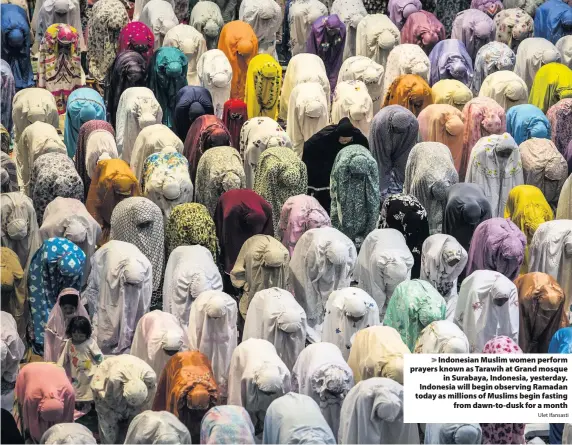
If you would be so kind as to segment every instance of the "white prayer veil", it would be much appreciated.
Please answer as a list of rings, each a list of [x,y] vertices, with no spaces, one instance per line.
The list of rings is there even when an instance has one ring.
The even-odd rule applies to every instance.
[[[398,443],[409,444],[419,443],[418,425],[414,423],[403,424],[403,386],[391,379],[375,377],[357,383],[348,394],[342,406],[341,417],[341,423],[338,438],[339,443],[350,444],[394,444]]]
[[[384,72],[384,67],[367,57],[363,56],[355,56],[346,59],[342,65],[338,77],[338,85],[344,81],[362,81],[366,86],[373,103],[373,114],[380,110],[382,102],[382,92]]]
[[[343,55],[343,60],[356,55],[356,47],[357,29],[360,23],[368,14],[366,9],[362,0],[334,0],[329,11],[331,15],[337,15],[346,27],[346,37]]]
[[[369,133],[371,122],[373,118],[373,102],[366,85],[361,80],[349,80],[338,83],[333,96],[331,118],[332,122],[339,122],[343,117],[348,117],[353,125],[357,128],[367,137]]]
[[[353,371],[354,379],[357,382],[374,377],[384,377],[389,378],[403,385],[404,355],[409,354],[409,349],[402,339],[398,331],[392,327],[384,326],[373,326],[358,331],[353,341],[348,360],[348,364]]]
[[[507,336],[518,344],[519,326],[519,315],[518,294],[515,284],[500,273],[486,270],[477,270],[467,277],[462,283],[454,315],[454,323],[461,328],[469,341],[471,353],[480,352],[488,341],[496,336]]]
[[[244,170],[246,178],[246,188],[254,188],[254,183],[256,170],[260,156],[266,149],[276,146],[286,146],[291,147],[291,142],[287,134],[276,121],[268,117],[256,117],[246,121],[241,128],[240,137],[240,154],[244,163]]]
[[[103,129],[92,131],[87,138],[85,152],[85,168],[87,176],[91,179],[95,173],[98,162],[102,160],[113,159],[119,159],[119,154],[115,140],[109,131]]]
[[[264,421],[263,444],[270,444],[289,443],[287,444],[303,443],[336,444],[334,434],[322,415],[318,406],[314,400],[308,396],[291,392],[271,402]]]
[[[400,44],[400,31],[387,15],[383,14],[371,14],[362,19],[357,27],[356,46],[356,55],[369,58],[374,62],[382,66],[386,71],[388,57],[393,48]]]
[[[415,44],[401,44],[394,47],[388,55],[387,62],[381,66],[385,66],[385,74],[383,84],[383,97],[385,97],[391,85],[396,78],[404,74],[414,74],[418,75],[428,82],[431,69],[431,64],[429,59],[421,47]]]
[[[470,354],[470,346],[467,337],[459,327],[451,321],[445,320],[439,320],[431,323],[422,330],[414,348],[414,353],[439,354],[451,354],[455,353],[466,354]]]
[[[101,443],[115,444],[125,433],[127,425],[132,418],[151,407],[157,387],[157,376],[150,366],[142,360],[130,354],[119,355],[107,357],[98,367],[91,382],[91,387],[98,416],[99,425],[107,426],[99,429]]]
[[[255,432],[259,434],[263,428],[265,414],[271,402],[277,398],[291,391],[291,374],[286,366],[279,357],[274,346],[266,340],[251,338],[243,342],[235,348],[232,356],[228,381],[229,389],[227,404],[243,406],[248,412],[255,427]]]
[[[129,243],[112,240],[96,251],[91,261],[92,268],[86,288],[82,294],[82,304],[88,304],[90,313],[94,314],[92,320],[93,332],[92,336],[104,354],[122,354],[127,352],[131,346],[135,329],[138,321],[148,311],[151,302],[152,286],[152,267],[149,261],[137,247]]]
[[[226,399],[228,391],[228,377],[232,355],[237,345],[237,319],[238,309],[236,301],[226,293],[218,290],[208,290],[200,294],[193,303],[190,310],[188,336],[191,349],[196,349],[203,353],[210,361],[213,373],[222,398]]]
[[[283,18],[282,11],[278,3],[274,0],[244,0],[240,3],[239,14],[239,20],[249,24],[252,28],[256,35],[258,40],[258,53],[271,55],[276,58],[276,37],[282,24]]]
[[[556,47],[560,53],[561,57],[561,62],[570,68],[572,65],[572,36],[566,35],[559,39],[556,43]]]
[[[12,117],[13,115],[16,151],[21,136],[26,127],[35,122],[40,121],[52,125],[56,130],[59,126],[59,116],[55,98],[50,92],[43,88],[26,88],[16,93],[13,99]]]
[[[320,57],[314,54],[304,53],[293,56],[290,61],[283,81],[280,100],[280,106],[279,117],[284,120],[288,119],[289,100],[293,89],[300,84],[313,82],[321,85],[328,101],[328,115],[329,113],[329,100],[331,93],[330,85],[324,63]],[[299,5],[297,1],[292,7]],[[293,12],[291,7],[290,14]],[[318,0],[313,0],[319,2]]]
[[[267,340],[273,343],[278,355],[287,367],[291,371],[299,354],[305,347],[307,327],[306,315],[302,307],[297,303],[292,294],[285,290],[275,287],[256,292],[250,303],[245,320],[243,335],[243,341],[252,338],[259,338]]]
[[[163,310],[176,316],[180,323],[185,329],[189,324],[189,315],[193,301],[203,292],[210,290],[222,291],[222,278],[210,251],[205,247],[198,245],[192,246],[180,246],[173,250],[168,259],[164,275],[163,294]]]
[[[152,31],[155,37],[154,44],[154,49],[155,51],[162,47],[164,39],[168,31],[179,24],[179,21],[174,11],[174,5],[169,1],[173,0],[150,0],[143,8],[138,20],[148,26]]]
[[[388,228],[373,230],[365,239],[359,253],[353,277],[358,283],[358,287],[362,289],[374,298],[380,311],[380,320],[383,320],[390,299],[396,286],[403,281],[410,279],[414,260],[402,233],[395,229]]]
[[[14,389],[20,366],[20,362],[24,356],[26,348],[18,332],[18,328],[14,318],[9,312],[0,311],[0,333],[1,341],[0,346],[2,393],[2,406],[9,409],[9,402],[13,400]]]
[[[1,237],[1,245],[10,249],[17,255],[21,266],[24,271],[24,276],[23,280],[26,281],[28,273],[28,269],[33,256],[40,247],[42,243],[39,232],[37,217],[32,201],[29,197],[20,192],[0,193]]]
[[[572,269],[572,221],[567,219],[561,219],[542,223],[536,231],[529,247],[530,258],[529,263],[529,272],[543,272],[548,274],[557,280],[566,295],[565,312],[569,320],[572,318],[572,310],[570,310],[570,303],[572,295],[572,275],[570,272]]]
[[[146,410],[137,415],[130,423],[126,436],[125,443],[130,444],[141,444],[141,445],[153,443],[171,444],[191,444],[191,436],[186,426],[172,413],[165,411],[156,411]]]
[[[200,58],[207,50],[206,41],[202,34],[192,26],[184,24],[179,24],[168,31],[165,36],[163,46],[168,47],[174,47],[179,49],[184,53],[188,60],[187,80],[188,85],[195,86],[200,85],[197,67],[197,62]]]
[[[142,316],[137,324],[130,353],[146,362],[155,372],[159,377],[171,356],[180,351],[185,351],[189,349],[187,334],[174,315],[158,310],[154,310]]]
[[[202,0],[195,4],[191,11],[189,22],[189,24],[202,33],[206,41],[208,51],[217,48],[218,41],[220,32],[224,24],[224,22],[219,5],[211,1]]]
[[[313,330],[323,323],[328,299],[333,291],[350,286],[352,274],[356,261],[357,254],[353,242],[345,235],[337,229],[330,227],[320,227],[322,228],[311,229],[302,235],[295,247],[290,262],[290,283],[297,300],[305,311],[308,318],[308,324]],[[315,341],[319,341],[319,336]]]
[[[18,180],[21,191],[29,196],[32,194],[32,173],[34,162],[41,156],[48,153],[62,153],[67,155],[67,149],[57,131],[53,126],[41,121],[36,121],[25,128],[22,133],[15,154]]]
[[[121,95],[118,105],[116,116],[116,134],[117,150],[122,157],[126,162],[130,163],[135,142],[140,132],[146,127],[156,124],[161,124],[162,120],[163,112],[159,103],[150,89],[143,87],[132,87],[126,89]]]
[[[528,103],[529,91],[525,81],[513,72],[507,71],[498,71],[489,75],[482,83],[479,93],[479,97],[490,97],[503,107],[506,113],[511,107]]]
[[[96,445],[97,442],[92,433],[86,426],[78,423],[62,423],[54,425],[44,432],[39,443],[48,445],[65,444],[91,444]]]
[[[202,54],[197,63],[197,72],[201,87],[205,88],[210,92],[216,117],[222,119],[225,102],[230,98],[232,75],[232,67],[225,54],[220,49],[212,49]],[[206,1],[200,1],[198,5],[205,3],[211,3]]]
[[[379,310],[375,300],[364,291],[356,287],[348,287],[332,292],[326,305],[326,309],[322,331],[321,341],[335,344],[340,350],[345,361],[349,358],[351,346],[356,333],[363,329],[380,324]]]
[[[287,249],[274,237],[266,235],[254,235],[243,244],[238,255],[230,275],[233,286],[238,289],[242,289],[243,293],[238,307],[244,319],[246,318],[249,305],[251,300],[257,292],[274,287],[286,288],[288,281],[288,267],[290,258]]]
[[[292,391],[311,397],[319,406],[322,414],[336,437],[339,429],[341,405],[348,392],[354,385],[353,374],[340,351],[333,343],[321,342],[307,346],[300,354],[292,372]]]
[[[504,211],[509,193],[516,186],[524,184],[524,179],[519,147],[510,134],[506,133],[500,135],[491,135],[480,138],[472,149],[466,172],[465,182],[470,182],[480,185],[491,204],[492,217],[503,217]]]
[[[292,2],[289,9],[288,18],[290,33],[290,40],[289,45],[292,57],[305,52],[306,45],[313,22],[320,17],[328,15],[328,9],[325,4],[318,0],[298,0]]]
[[[292,148],[301,158],[303,154],[304,143],[312,136],[328,125],[329,119],[328,111],[329,107],[329,99],[326,95],[320,84],[313,82],[299,84],[292,89],[289,99],[287,123],[288,122],[286,131],[292,143]]]
[[[538,70],[545,65],[553,62],[560,63],[562,57],[557,47],[551,42],[543,38],[531,37],[523,40],[518,47],[516,54],[516,63],[514,69],[514,73],[520,77],[525,83],[528,89],[532,87],[534,79]]]
[[[442,295],[447,304],[447,313],[446,318],[452,320],[457,298],[457,279],[464,269],[467,263],[468,257],[468,253],[453,236],[442,234],[435,234],[430,236],[424,241],[422,249],[420,279],[427,281]]]

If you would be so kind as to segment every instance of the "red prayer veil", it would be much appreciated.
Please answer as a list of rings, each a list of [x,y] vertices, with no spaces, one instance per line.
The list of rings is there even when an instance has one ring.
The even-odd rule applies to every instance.
[[[224,103],[223,116],[223,121],[230,133],[233,147],[238,148],[240,140],[240,132],[244,123],[248,119],[247,112],[247,107],[246,103],[238,99],[231,99]]]

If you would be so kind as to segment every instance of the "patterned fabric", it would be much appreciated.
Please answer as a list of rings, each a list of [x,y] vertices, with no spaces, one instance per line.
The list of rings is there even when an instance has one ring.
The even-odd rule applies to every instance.
[[[470,86],[474,96],[478,95],[482,84],[489,74],[503,70],[512,71],[516,62],[516,57],[515,53],[509,46],[504,43],[495,41],[488,43],[479,49],[476,56],[474,64],[474,70],[472,82]]]
[[[522,444],[526,443],[524,435],[525,429],[525,424],[519,423],[511,424],[489,423],[480,424],[482,429],[483,437],[482,444]],[[510,338],[505,336],[497,336],[487,342],[483,349],[483,353],[489,354],[522,354],[523,352],[519,346]]]
[[[330,85],[330,90],[334,91],[338,80],[338,76],[343,60],[343,47],[345,46],[346,34],[346,26],[337,15],[324,16],[319,18],[312,24],[306,44],[306,52],[317,55],[323,60]]]
[[[249,118],[266,116],[276,120],[278,116],[278,107],[282,82],[282,69],[279,63],[269,54],[259,54],[253,58],[249,64],[246,81],[245,101]]]
[[[387,10],[388,2],[387,0],[364,0],[364,5],[366,10],[368,14],[386,14]]]
[[[472,10],[469,14],[470,0],[441,0],[435,2],[436,6],[434,11],[432,11],[440,20],[444,27],[447,38],[459,39],[462,40],[461,38],[455,35],[455,31],[457,20],[463,21],[467,20],[468,16],[476,10]],[[474,31],[471,26],[466,26],[465,24],[467,33]],[[471,54],[472,58],[474,55],[469,49],[467,44],[467,49]],[[493,30],[492,40],[494,40],[494,25]]]
[[[39,157],[34,163],[32,174],[32,185],[31,190],[32,198],[36,212],[38,224],[42,223],[45,207],[57,197],[73,198],[83,201],[84,195],[84,189],[82,181],[74,166],[73,162],[67,155],[60,153],[48,153]]]
[[[459,177],[461,182],[464,180],[472,149],[477,142],[483,137],[496,134],[503,134],[506,130],[506,117],[504,109],[492,99],[485,97],[476,97],[468,102],[463,110],[463,120],[465,123],[462,158],[459,170]]]
[[[84,199],[86,198],[88,193],[91,182],[91,178],[88,174],[86,165],[87,153],[87,142],[91,134],[97,131],[106,131],[112,135],[115,139],[115,133],[111,124],[103,120],[92,120],[83,124],[80,129],[77,141],[77,147],[74,159],[75,167],[84,185]]]
[[[174,127],[174,119],[173,115],[175,106],[176,94],[183,87],[187,85],[187,79],[188,61],[185,55],[179,49],[171,47],[162,47],[155,52],[150,62],[148,70],[148,88],[152,90],[156,97],[163,111],[163,118],[162,123],[170,128]]]
[[[226,405],[211,408],[206,414],[201,423],[200,444],[250,444],[254,443],[254,428],[249,414],[242,406]]]
[[[276,55],[276,46],[277,34],[282,24],[283,16],[283,12],[277,1],[273,0],[244,0],[240,2],[239,15],[239,20],[249,24],[253,28],[258,40],[259,54]]]
[[[159,152],[148,156],[143,167],[143,174],[141,182],[141,187],[146,197],[158,205],[162,212],[166,222],[173,208],[177,205],[192,201],[194,189],[188,173],[188,161],[180,153],[176,152],[167,151],[165,152]]]
[[[427,56],[420,46],[408,43],[395,46],[390,52],[385,65],[385,75],[383,79],[383,95],[385,96],[391,85],[395,79],[404,74],[416,74],[429,82],[429,72],[431,65]]]
[[[400,194],[389,195],[383,202],[380,213],[379,228],[392,228],[397,230],[404,235],[407,245],[413,256],[414,260],[414,264],[411,270],[411,279],[415,279],[419,278],[420,274],[422,247],[425,240],[429,235],[429,224],[426,211],[417,198],[411,195]]]
[[[148,26],[141,22],[131,22],[122,28],[119,35],[119,46],[117,52],[118,55],[123,52],[129,50],[136,51],[142,55],[148,65],[153,54],[154,42],[154,34]]]
[[[562,99],[548,109],[546,116],[549,120],[552,132],[552,141],[556,146],[559,152],[564,155],[566,152],[568,145],[572,139],[572,99]]]
[[[8,154],[3,151],[0,154],[0,166],[1,188],[1,193],[11,192],[15,192],[19,191],[18,179],[17,178],[16,164]]]
[[[379,211],[380,202],[379,183],[379,176],[376,161],[365,147],[358,145],[350,145],[340,151],[336,157],[330,178],[331,188],[331,218],[332,226],[342,232],[355,243],[358,249],[365,238],[375,227]]]
[[[165,238],[166,250],[169,255],[176,247],[184,245],[201,245],[208,249],[211,253],[215,262],[217,258],[218,244],[215,225],[205,206],[197,203],[186,203],[175,207],[171,213],[165,229]]]
[[[136,246],[149,260],[152,266],[153,278],[153,291],[158,290],[161,283],[164,264],[164,241],[163,218],[159,207],[148,199],[143,197],[129,197],[116,205],[111,216],[111,226],[110,239],[127,242]]]
[[[444,144],[436,142],[425,142],[415,145],[411,152],[406,166],[404,186],[404,193],[414,195],[425,208],[429,219],[429,226],[430,234],[440,233],[442,229],[443,212],[447,198],[448,189],[459,181],[450,150]]]
[[[1,114],[2,136],[2,151],[9,153],[9,143],[7,149],[3,146],[5,145],[4,140],[5,138],[4,133],[6,133],[10,136],[6,128],[12,130],[13,124],[12,112],[13,104],[13,100],[15,93],[15,80],[9,65],[3,58],[0,62],[0,74],[1,78],[0,82]]]
[[[30,28],[25,10],[16,5],[6,4],[0,5],[1,15],[1,40],[2,44],[1,53],[2,59],[8,66],[13,76],[12,81],[12,96],[14,85],[18,90],[34,86],[34,76],[31,63],[30,54],[31,39],[30,34]],[[10,106],[4,102],[5,95],[10,93],[10,89],[4,91],[5,84],[4,78],[6,69],[3,65],[2,70],[2,106]],[[36,40],[42,37],[36,36]],[[4,116],[4,110],[2,110],[2,116]],[[5,125],[3,118],[1,122]]]
[[[402,339],[411,351],[415,349],[415,344],[422,330],[427,326],[434,321],[444,320],[446,315],[446,304],[444,298],[428,282],[416,279],[405,281],[399,284],[394,291],[391,299],[389,302],[383,324],[387,326],[395,328],[400,334]]]
[[[33,256],[28,273],[28,300],[30,304],[35,340],[35,344],[43,349],[45,327],[51,310],[54,305],[61,290],[67,288],[72,288],[79,290],[82,279],[83,264],[85,260],[85,255],[79,247],[65,238],[50,238],[44,242],[40,248]]]
[[[519,147],[514,140],[507,132],[501,135],[491,135],[480,139],[475,145],[472,150],[466,173],[465,181],[480,185],[491,204],[492,216],[497,217],[503,214],[509,193],[514,187],[524,184],[524,179]]]
[[[11,138],[10,134],[3,125],[0,125],[1,147],[1,151],[9,155],[11,154]]]
[[[85,79],[81,65],[79,50],[79,37],[76,29],[66,24],[52,24],[47,30],[39,46],[38,75],[37,87],[48,89],[55,97],[59,114],[65,114],[67,101],[72,91],[84,85]]]
[[[242,160],[237,150],[231,147],[214,147],[206,152],[201,158],[197,169],[195,201],[204,205],[208,210],[211,216],[214,216],[215,210],[220,196],[227,191],[235,189],[241,189],[246,187],[246,180],[242,164]]]
[[[274,233],[278,234],[278,229],[280,217],[280,212],[287,199],[293,196],[306,193],[307,187],[307,173],[306,166],[294,152],[291,148],[285,147],[274,147],[266,150],[261,154],[257,165],[254,183],[254,190],[272,206],[272,212]]]
[[[503,4],[501,0],[472,0],[470,7],[472,9],[477,9],[486,13],[491,17],[495,17],[503,8]]]
[[[532,17],[522,10],[518,8],[513,8],[500,11],[494,16],[494,20],[496,28],[496,41],[507,44],[515,53],[521,41],[529,37],[532,37],[533,33],[534,25]]]

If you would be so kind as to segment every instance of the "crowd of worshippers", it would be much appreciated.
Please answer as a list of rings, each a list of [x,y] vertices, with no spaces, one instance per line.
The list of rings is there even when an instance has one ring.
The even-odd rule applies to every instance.
[[[472,423],[413,424],[403,422],[404,355],[414,353],[572,353],[572,0],[364,0],[1,0],[1,443],[86,444],[255,444],[303,443],[346,444],[572,444],[572,424]]]

